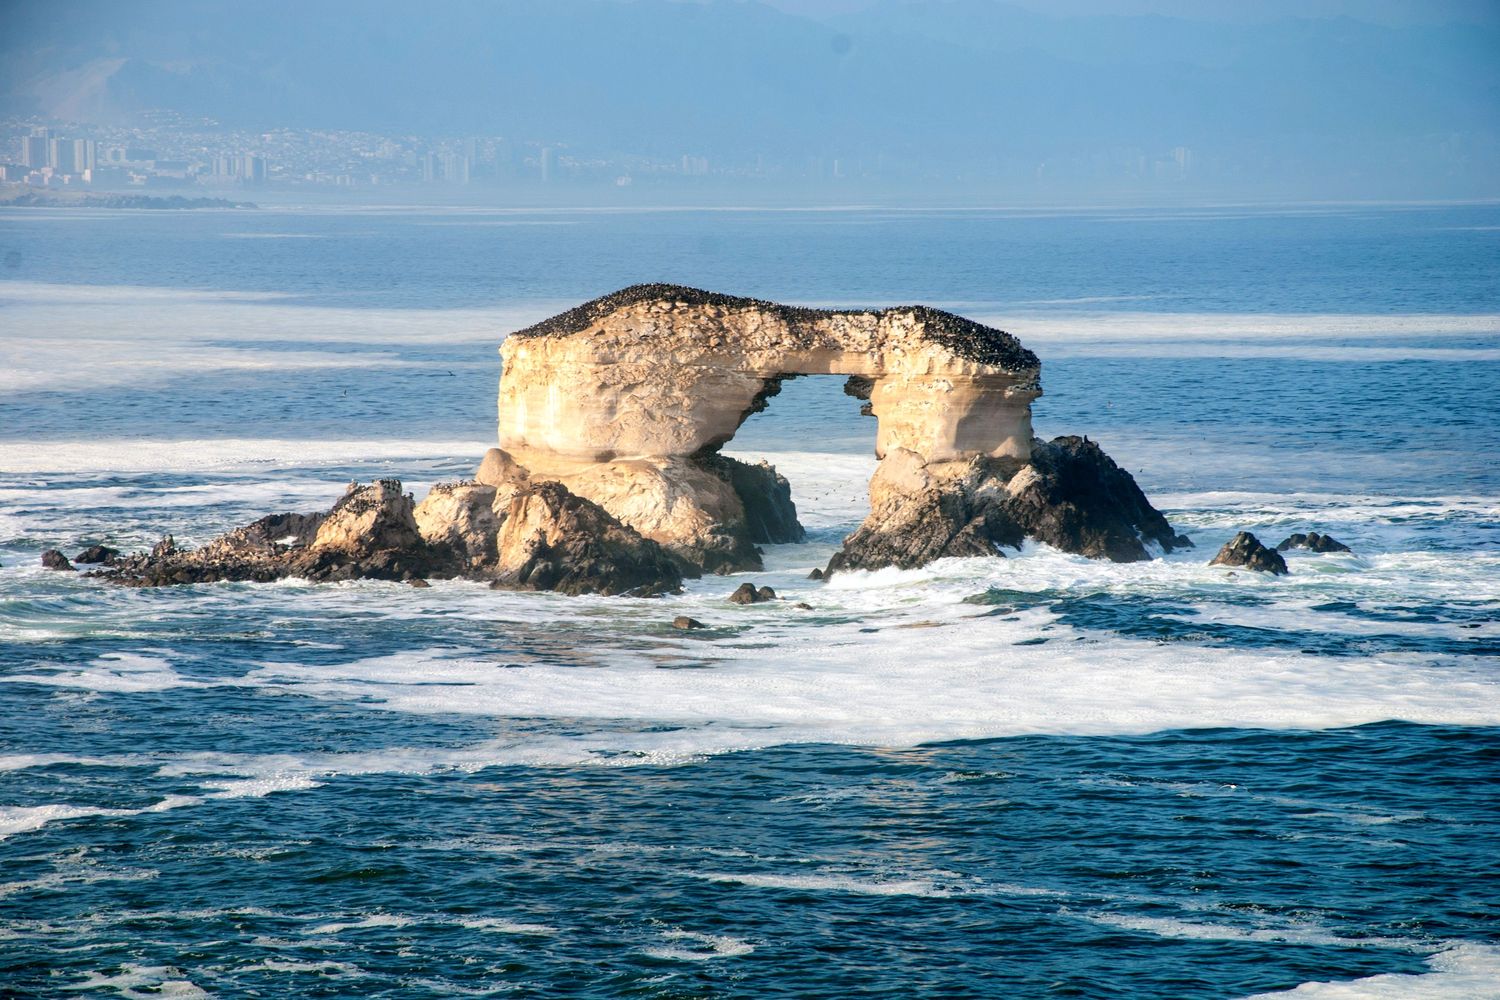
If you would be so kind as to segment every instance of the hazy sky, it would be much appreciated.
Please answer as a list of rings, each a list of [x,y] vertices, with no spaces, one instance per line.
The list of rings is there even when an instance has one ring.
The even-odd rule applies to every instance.
[[[1142,13],[1212,21],[1273,21],[1278,18],[1335,18],[1345,16],[1381,24],[1444,24],[1448,22],[1483,22],[1490,25],[1500,20],[1500,0],[1009,0],[1013,6],[1059,15],[1138,15]],[[804,16],[821,16],[862,11],[881,0],[762,0],[774,7]]]
[[[720,0],[439,0],[419,7],[406,0],[262,0],[248,6],[169,0],[77,0],[64,5],[0,4],[0,112],[52,121],[134,126],[168,111],[255,134],[280,127],[416,136],[431,149],[468,137],[504,137],[510,159],[539,167],[542,149],[558,150],[555,178],[611,184],[625,173],[711,187],[927,194],[933,190],[996,198],[1161,197],[1500,197],[1500,3],[1466,0],[1017,0],[769,0],[769,4]]]
[[[1010,4],[1046,14],[1065,15],[1159,15],[1190,19],[1238,22],[1268,21],[1286,17],[1310,17],[1327,18],[1345,16],[1381,24],[1495,23],[1500,20],[1500,0],[1009,0]],[[817,17],[858,12],[885,0],[763,0],[770,5],[794,14]]]

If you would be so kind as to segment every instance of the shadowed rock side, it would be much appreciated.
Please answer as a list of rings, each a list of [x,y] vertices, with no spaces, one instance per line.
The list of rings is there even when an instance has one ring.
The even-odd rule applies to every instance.
[[[1003,556],[1002,547],[1018,547],[1027,537],[1067,552],[1124,563],[1150,558],[1145,543],[1155,543],[1165,552],[1192,544],[1188,537],[1174,533],[1164,516],[1152,506],[1132,478],[1089,439],[1071,436],[1036,444],[1027,463],[995,459],[977,459],[967,463],[924,464],[911,453],[886,456],[871,483],[872,512],[829,563],[825,577],[841,569],[915,568],[942,557]]]

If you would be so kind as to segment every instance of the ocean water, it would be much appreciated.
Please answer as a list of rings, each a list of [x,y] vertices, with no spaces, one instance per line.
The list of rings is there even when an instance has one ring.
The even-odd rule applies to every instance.
[[[1500,997],[1500,205],[1117,211],[521,212],[311,207],[183,214],[10,209],[0,214],[0,810],[0,996],[761,997]],[[270,511],[326,509],[348,480],[397,475],[420,497],[432,482],[467,476],[493,437],[498,344],[505,333],[614,287],[656,279],[821,306],[930,302],[1011,330],[1043,358],[1039,434],[1086,433],[1122,462],[1197,549],[1122,567],[1031,546],[1016,556],[806,581],[864,515],[874,429],[833,377],[794,380],[727,447],[788,475],[809,540],[768,549],[765,572],[694,581],[681,596],[647,601],[496,593],[470,582],[232,585],[129,591],[39,567],[40,551],[101,542],[142,549],[167,532],[192,545]],[[1208,568],[1215,549],[1241,528],[1272,544],[1291,531],[1326,530],[1353,547],[1352,555],[1290,554],[1287,578]],[[789,601],[741,608],[724,599],[743,579],[771,585]],[[686,635],[668,625],[680,613],[710,626]]]

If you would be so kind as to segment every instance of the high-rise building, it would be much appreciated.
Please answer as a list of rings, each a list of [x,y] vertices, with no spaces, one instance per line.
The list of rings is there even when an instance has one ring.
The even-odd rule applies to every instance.
[[[541,179],[543,183],[550,183],[553,166],[553,158],[554,152],[551,147],[544,147],[541,152],[540,162],[541,174]]]
[[[435,153],[429,152],[422,158],[423,181],[426,183],[432,183],[438,179],[441,171],[438,159]]]
[[[94,140],[84,139],[76,139],[72,141],[74,172],[81,172],[95,169],[97,165],[96,159],[97,147]]]
[[[244,183],[259,184],[266,182],[267,170],[266,161],[264,157],[246,153],[239,161],[239,175]]]
[[[56,173],[65,174],[71,174],[77,172],[77,166],[74,160],[74,142],[70,140],[53,137],[49,139],[49,147],[48,164]]]
[[[471,161],[467,156],[454,154],[445,154],[443,158],[443,177],[448,183],[453,184],[465,185],[469,183],[471,170]]]
[[[33,169],[39,169],[49,165],[48,137],[44,135],[34,134],[23,138],[22,143],[22,161],[24,165]]]

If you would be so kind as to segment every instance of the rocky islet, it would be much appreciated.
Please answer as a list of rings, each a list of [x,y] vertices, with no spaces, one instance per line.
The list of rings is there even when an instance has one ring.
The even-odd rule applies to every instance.
[[[927,306],[845,311],[809,309],[667,285],[640,285],[596,299],[505,338],[498,406],[499,438],[470,481],[438,484],[420,504],[394,480],[351,486],[326,514],[273,514],[189,552],[167,540],[149,555],[101,557],[95,574],[131,586],[278,578],[423,580],[458,577],[490,581],[495,588],[647,596],[680,590],[683,578],[761,569],[761,545],[803,540],[789,481],[765,462],[753,465],[719,454],[747,417],[765,407],[787,378],[837,373],[877,420],[870,512],[820,576],[847,570],[918,566],[948,556],[996,556],[1030,538],[1087,557],[1129,562],[1190,545],[1150,503],[1132,478],[1087,437],[1034,438],[1030,403],[1041,394],[1039,359],[1007,333]]]

